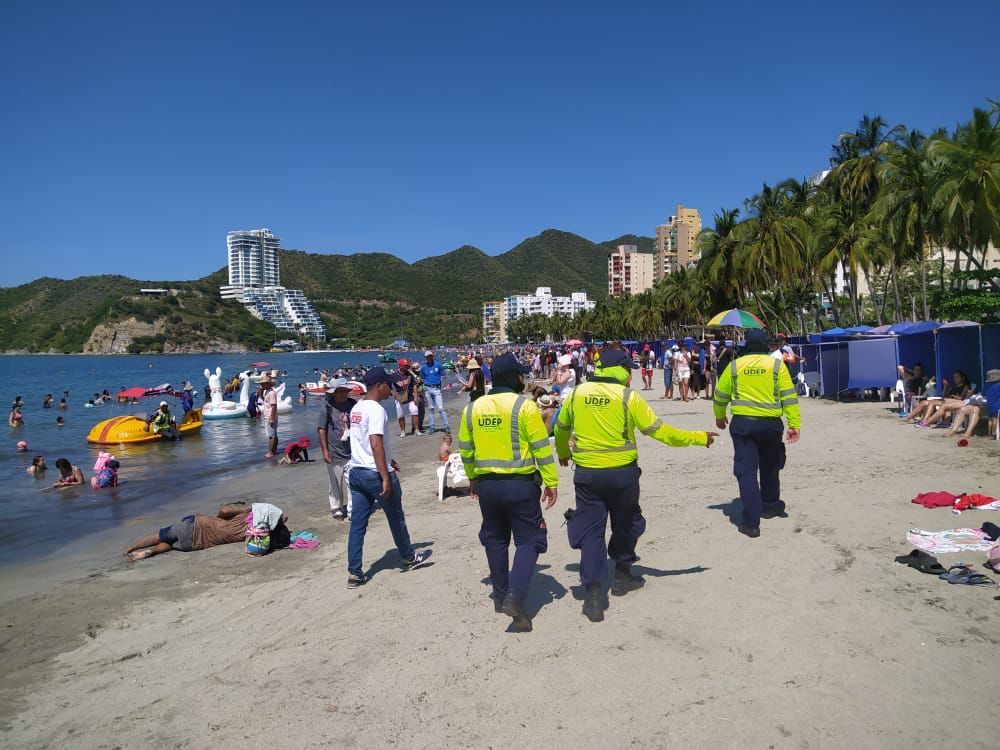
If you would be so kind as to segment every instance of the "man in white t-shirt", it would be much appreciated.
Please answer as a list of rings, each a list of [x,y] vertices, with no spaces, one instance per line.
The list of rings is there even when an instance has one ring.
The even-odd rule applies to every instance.
[[[401,501],[402,497],[401,487],[396,473],[400,468],[392,457],[386,435],[389,418],[381,403],[392,395],[391,378],[383,367],[374,367],[366,373],[364,380],[367,390],[366,396],[355,405],[350,414],[350,437],[351,457],[349,465],[349,485],[352,501],[351,524],[348,543],[348,588],[357,588],[369,581],[362,568],[363,548],[369,520],[377,500],[383,509],[398,551],[403,560],[404,571],[411,569],[423,561],[425,555],[415,553],[410,540]]]

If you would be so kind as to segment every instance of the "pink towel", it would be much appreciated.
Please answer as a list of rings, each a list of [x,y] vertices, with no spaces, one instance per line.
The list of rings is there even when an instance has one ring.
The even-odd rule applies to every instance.
[[[306,540],[301,538],[295,540],[290,544],[289,548],[294,549],[314,549],[321,545],[318,540]]]

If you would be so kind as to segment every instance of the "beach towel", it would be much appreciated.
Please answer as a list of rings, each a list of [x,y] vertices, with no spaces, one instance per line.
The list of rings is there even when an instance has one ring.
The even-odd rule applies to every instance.
[[[1000,502],[995,498],[978,493],[970,493],[962,496],[955,501],[953,508],[954,514],[960,514],[962,511],[970,509],[987,510],[996,510],[1000,509]]]
[[[289,548],[294,549],[313,549],[321,545],[315,534],[308,531],[300,531],[292,534]]]
[[[993,545],[981,529],[963,528],[940,531],[930,531],[914,528],[909,530],[906,536],[907,541],[913,546],[930,553],[942,554],[972,552],[988,552]]]
[[[912,503],[919,504],[927,508],[947,507],[951,507],[960,496],[947,492],[939,491],[937,492],[929,492],[919,494],[911,500]]]

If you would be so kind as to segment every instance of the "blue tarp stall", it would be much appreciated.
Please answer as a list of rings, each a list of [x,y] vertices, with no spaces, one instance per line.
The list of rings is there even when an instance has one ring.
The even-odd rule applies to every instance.
[[[848,387],[849,367],[848,342],[831,342],[816,345],[818,352],[818,367],[820,375],[820,395],[836,398],[840,392]]]
[[[1000,369],[1000,324],[983,325],[980,330],[981,334],[983,368],[984,372],[991,369]]]
[[[942,379],[952,380],[952,373],[956,370],[960,370],[967,374],[970,382],[975,383],[977,392],[982,390],[984,373],[980,341],[980,325],[954,327],[939,327],[936,332],[937,343],[936,350],[937,357],[936,364],[940,376],[937,380],[938,394],[942,392]]]
[[[897,363],[902,365],[909,369],[918,363],[922,364],[925,376],[935,376],[937,372],[935,350],[935,338],[933,332],[925,331],[912,334],[905,334],[895,337],[897,352]]]
[[[893,387],[898,379],[896,341],[891,338],[873,338],[875,339],[852,340],[847,343],[848,357],[848,376],[846,388],[855,389]]]

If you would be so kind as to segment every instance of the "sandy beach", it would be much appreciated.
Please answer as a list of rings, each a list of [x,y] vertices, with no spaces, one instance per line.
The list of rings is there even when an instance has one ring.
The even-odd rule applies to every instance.
[[[729,436],[712,449],[671,449],[647,439],[641,440],[642,499],[649,529],[638,545],[646,588],[611,601],[604,623],[592,624],[581,615],[576,553],[568,547],[560,513],[573,504],[572,471],[560,468],[560,501],[549,513],[549,552],[541,557],[528,604],[536,629],[530,634],[506,633],[508,618],[495,614],[488,593],[477,506],[464,496],[436,502],[436,437],[395,439],[410,535],[431,557],[422,568],[403,574],[383,516],[373,517],[364,557],[374,579],[360,590],[345,589],[346,526],[329,519],[323,466],[268,467],[191,498],[189,511],[209,512],[227,500],[253,495],[285,508],[293,530],[312,529],[323,543],[317,551],[288,551],[250,560],[238,544],[190,554],[175,552],[130,566],[119,555],[121,544],[160,525],[156,518],[94,538],[49,566],[73,564],[73,581],[56,582],[44,564],[6,574],[2,588],[4,681],[0,690],[1,744],[13,748],[253,747],[476,748],[522,747],[996,748],[1000,590],[951,585],[892,562],[910,549],[904,536],[911,526],[933,530],[1000,522],[1000,512],[928,510],[909,501],[923,490],[1000,492],[1000,444],[977,437],[967,449],[933,431],[900,426],[883,404],[844,404],[804,400],[802,442],[789,447],[782,488],[790,517],[766,521],[756,541],[738,534],[729,519],[738,506]],[[711,404],[652,401],[655,410],[670,423],[693,430],[711,428]],[[985,554],[939,556],[944,564],[963,559],[981,569]]]

